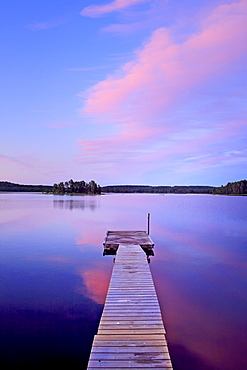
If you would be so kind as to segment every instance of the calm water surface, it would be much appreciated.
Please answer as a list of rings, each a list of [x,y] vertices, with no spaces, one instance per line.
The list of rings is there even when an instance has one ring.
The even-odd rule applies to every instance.
[[[151,212],[151,236],[155,244],[155,253],[150,265],[161,306],[171,355],[175,370],[230,370],[247,369],[247,262],[247,197],[236,197],[201,195],[150,195],[138,194],[132,195],[112,194],[101,196],[57,196],[37,194],[2,194],[0,196],[1,218],[1,305],[2,363],[5,369],[33,369],[37,365],[43,365],[47,369],[57,368],[62,364],[74,369],[86,369],[93,337],[97,330],[112,269],[112,256],[102,256],[102,243],[108,230],[146,230],[147,213]]]

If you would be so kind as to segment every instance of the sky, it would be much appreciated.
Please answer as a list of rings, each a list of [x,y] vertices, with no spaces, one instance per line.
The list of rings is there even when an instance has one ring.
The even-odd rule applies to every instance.
[[[1,41],[0,69],[1,73],[1,149],[1,180],[25,184],[38,184],[51,185],[56,182],[72,180],[94,180],[101,185],[124,184],[173,185],[206,185],[219,186],[228,182],[246,179],[247,169],[246,113],[247,109],[247,0],[72,0],[68,1],[54,0],[7,0],[0,3]]]

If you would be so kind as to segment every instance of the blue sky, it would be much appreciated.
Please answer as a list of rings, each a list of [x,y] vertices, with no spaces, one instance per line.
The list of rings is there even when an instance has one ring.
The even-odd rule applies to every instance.
[[[1,180],[21,183],[46,184],[72,179],[89,181],[93,179],[100,184],[203,185],[219,185],[246,178],[246,129],[247,1],[216,0],[212,1],[133,0],[93,1],[24,0],[20,2],[8,0],[1,5]]]

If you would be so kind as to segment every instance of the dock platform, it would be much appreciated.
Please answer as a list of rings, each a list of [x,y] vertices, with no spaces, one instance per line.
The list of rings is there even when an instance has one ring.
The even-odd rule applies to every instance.
[[[117,250],[119,246],[119,244],[135,244],[141,246],[147,255],[154,255],[153,248],[154,248],[154,244],[150,237],[147,233],[146,231],[108,231],[105,240],[103,244],[104,246],[104,250],[103,255],[115,255]]]
[[[172,365],[166,341],[164,324],[162,320],[160,308],[147,259],[147,257],[140,245],[135,243],[131,244],[127,241],[124,243],[120,242],[116,251],[116,256],[105,304],[98,330],[97,335],[95,335],[87,370],[96,370],[100,368],[106,370],[111,370],[116,369],[121,370],[131,368],[132,370],[167,369],[172,369]]]

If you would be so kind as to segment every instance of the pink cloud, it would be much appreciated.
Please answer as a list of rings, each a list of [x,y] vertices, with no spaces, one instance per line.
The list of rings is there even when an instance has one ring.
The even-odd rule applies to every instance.
[[[81,271],[79,271],[79,275],[83,278],[83,281],[87,289],[86,293],[88,297],[89,297],[99,304],[104,304],[110,279],[111,271],[107,263],[103,264],[101,260],[100,264],[99,264],[86,270],[81,269]],[[85,294],[84,289],[81,289],[82,293]],[[80,289],[77,291],[80,292]]]
[[[136,53],[136,58],[132,62],[125,64],[119,72],[105,80],[97,84],[89,91],[89,95],[84,108],[85,112],[92,114],[111,113],[115,110],[140,101],[140,98],[147,97],[158,99],[151,102],[156,102],[154,109],[158,104],[163,106],[189,88],[196,86],[209,78],[212,79],[212,74],[219,73],[230,65],[245,52],[245,47],[247,27],[246,23],[247,4],[245,0],[234,4],[221,6],[213,12],[213,14],[203,21],[204,28],[201,32],[194,34],[182,44],[175,44],[167,29],[161,28],[155,31],[150,40],[141,50]],[[145,87],[148,91],[144,92]]]
[[[98,17],[104,14],[105,14],[117,11],[136,5],[150,1],[151,0],[114,0],[114,1],[104,5],[91,5],[83,9],[80,14],[84,16],[94,17]]]
[[[222,116],[216,124],[209,124],[208,113],[200,111],[194,119],[183,117],[183,110],[188,101],[199,102],[203,96],[198,94],[201,90],[205,96],[211,97],[211,91],[217,81],[224,86],[230,75],[235,73],[237,63],[247,56],[245,47],[247,30],[246,16],[247,12],[247,0],[219,6],[200,22],[201,30],[191,35],[184,42],[176,43],[171,30],[164,28],[160,28],[153,32],[152,36],[135,55],[134,59],[106,79],[93,86],[88,92],[84,107],[80,110],[81,115],[90,116],[105,124],[113,125],[117,131],[115,135],[96,138],[92,140],[80,140],[83,150],[83,160],[88,163],[98,162],[111,164],[115,170],[120,161],[124,162],[139,163],[141,159],[150,160],[150,170],[153,166],[152,159],[159,158],[160,162],[166,162],[169,156],[176,156],[178,152],[191,156],[194,149],[194,154],[208,155],[208,150],[204,153],[200,153],[201,146],[212,145],[222,139],[222,135],[226,137],[235,136],[244,131],[245,121],[238,130],[231,128],[232,120]],[[224,92],[218,99],[225,99]],[[181,117],[177,114],[181,108]],[[238,115],[235,121],[240,122]]]

